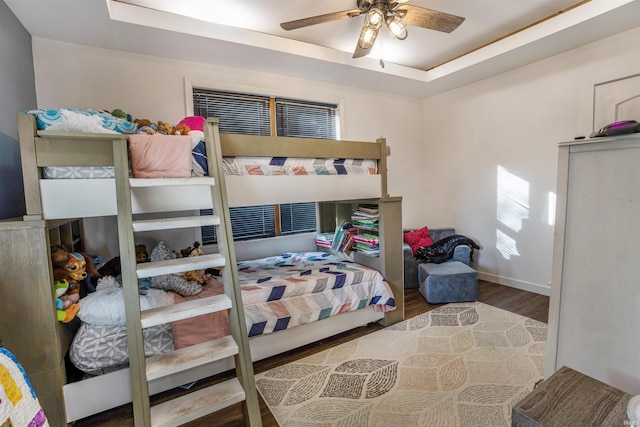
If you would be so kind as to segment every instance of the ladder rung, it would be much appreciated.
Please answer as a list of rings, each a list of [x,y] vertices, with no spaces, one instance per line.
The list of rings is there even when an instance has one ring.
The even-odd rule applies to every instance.
[[[137,264],[137,274],[138,278],[144,278],[177,273],[182,273],[187,271],[211,268],[223,267],[225,264],[225,258],[219,254],[208,254],[199,256],[178,258],[162,261],[141,263]]]
[[[179,320],[195,317],[201,315],[230,309],[232,305],[230,298],[224,294],[211,297],[196,299],[176,304],[145,310],[141,312],[141,324],[142,328],[146,328]]]
[[[173,229],[181,228],[198,227],[220,224],[220,218],[216,215],[209,215],[205,216],[196,216],[143,220],[133,221],[133,231],[136,232]]]
[[[237,378],[232,379],[216,384],[212,386],[189,393],[177,398],[162,403],[151,408],[151,425],[155,427],[166,426],[179,426],[225,408],[239,402],[245,401],[245,393]]]
[[[238,347],[232,336],[224,336],[224,337],[183,348],[175,351],[154,356],[146,359],[146,367],[147,381],[150,381],[219,360],[238,354]]]
[[[130,178],[129,181],[130,187],[140,188],[141,187],[155,187],[178,186],[193,186],[204,185],[211,186],[215,185],[215,181],[213,177],[188,177],[184,178]]]

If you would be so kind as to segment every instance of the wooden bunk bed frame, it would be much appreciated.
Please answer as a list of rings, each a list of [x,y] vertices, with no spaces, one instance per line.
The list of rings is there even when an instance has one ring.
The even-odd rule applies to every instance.
[[[326,217],[356,203],[378,204],[380,212],[380,256],[376,258],[361,256],[355,261],[379,269],[391,287],[395,298],[396,310],[386,313],[373,312],[372,306],[291,329],[249,339],[253,361],[260,360],[377,320],[389,326],[404,319],[404,297],[402,252],[401,197],[389,197],[387,189],[387,158],[389,151],[384,137],[375,142],[337,141],[303,138],[291,138],[220,134],[222,156],[252,156],[374,159],[378,161],[378,175],[268,176],[229,176],[225,178],[229,206],[240,206],[311,201],[335,202],[337,209],[320,209],[320,224],[335,224],[336,219]],[[34,221],[115,215],[117,210],[114,179],[41,179],[41,168],[47,166],[109,166],[114,164],[113,141],[121,141],[127,135],[117,134],[91,134],[38,131],[34,115],[20,114],[18,118],[26,207],[25,221]],[[132,401],[128,368],[113,372],[63,386],[67,423]],[[208,208],[199,200],[206,200],[210,189],[203,187],[201,193],[197,187],[193,191],[159,194],[148,188],[135,188],[132,195],[133,213],[183,211]],[[212,364],[176,375],[170,378],[148,383],[152,395],[233,368],[228,362]],[[62,392],[54,385],[66,382],[64,377],[52,382],[53,387],[43,386],[39,394],[44,407],[60,400],[45,395]],[[56,340],[63,357],[70,342],[57,319],[51,303],[51,322],[58,323]],[[49,283],[37,283],[35,287],[54,293]],[[278,189],[287,189],[274,195],[274,179],[278,180]],[[78,203],[77,194],[83,194],[82,202]]]

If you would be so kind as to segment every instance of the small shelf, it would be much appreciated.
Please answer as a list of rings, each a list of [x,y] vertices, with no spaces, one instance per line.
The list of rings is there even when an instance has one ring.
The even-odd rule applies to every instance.
[[[360,207],[370,207],[378,210],[378,229],[363,230],[370,227],[361,227],[363,231],[378,235],[379,256],[368,256],[357,250],[349,254],[349,258],[359,264],[378,270],[383,276],[393,291],[396,302],[396,309],[385,314],[384,324],[388,326],[404,319],[403,247],[402,232],[402,197],[387,197],[384,198],[348,200],[319,203],[319,232],[333,233],[336,227],[346,222],[352,222],[353,212]],[[318,246],[319,250],[330,252],[329,249]],[[355,224],[356,228],[361,225]]]
[[[68,220],[63,220],[47,221],[47,226],[49,237],[50,245],[61,245],[71,252],[80,252],[84,251],[84,243],[82,237],[82,230],[83,228],[82,219],[70,219]]]

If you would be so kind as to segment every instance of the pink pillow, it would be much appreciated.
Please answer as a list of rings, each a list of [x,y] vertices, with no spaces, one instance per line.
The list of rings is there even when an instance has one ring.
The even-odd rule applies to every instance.
[[[423,228],[405,233],[404,234],[404,240],[411,248],[414,255],[417,250],[422,247],[429,246],[434,243],[430,237],[428,227],[423,227]]]
[[[185,125],[190,128],[188,129],[202,131],[204,130],[204,124],[207,120],[201,116],[188,116],[179,122],[176,126],[177,128],[181,125]]]
[[[188,136],[180,136],[166,135],[157,133],[152,135],[144,134],[139,134],[129,135],[129,147],[132,170],[135,178],[168,178],[189,177],[191,174],[191,146],[192,138]]]

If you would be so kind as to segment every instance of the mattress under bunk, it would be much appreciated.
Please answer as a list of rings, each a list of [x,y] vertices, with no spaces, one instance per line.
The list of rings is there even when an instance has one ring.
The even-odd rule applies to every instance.
[[[395,309],[395,302],[391,289],[378,271],[323,252],[291,253],[238,263],[244,308],[252,356],[255,361],[310,343],[318,339],[382,319],[385,312]],[[124,324],[124,307],[121,290],[110,276],[102,279],[98,290],[81,300],[79,316],[82,322],[69,351],[71,361],[87,375],[87,379],[64,386],[66,402],[75,402],[81,395],[85,396],[81,408],[71,404],[67,409],[68,421],[73,421],[128,402],[130,392],[113,395],[112,389],[105,385],[117,380],[128,383],[129,377],[126,368],[128,362],[126,328]],[[225,313],[214,313],[151,328],[145,329],[145,351],[147,357],[207,342],[228,335],[228,320]],[[174,292],[150,289],[140,297],[142,306],[149,308],[222,293],[222,286],[212,278],[201,292],[193,296],[182,296]],[[150,383],[150,389],[159,392],[200,378],[232,369],[230,361],[207,366],[204,371],[184,372],[170,382]],[[92,396],[88,402],[86,396]]]

